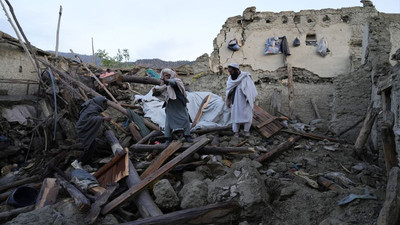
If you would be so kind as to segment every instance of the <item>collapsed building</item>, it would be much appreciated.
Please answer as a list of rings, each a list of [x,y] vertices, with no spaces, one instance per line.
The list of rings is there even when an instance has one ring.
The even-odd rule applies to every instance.
[[[154,140],[142,132],[146,126],[153,131],[160,129],[145,118],[141,123],[132,119],[128,128],[120,127],[126,120],[126,107],[133,109],[143,117],[142,104],[135,101],[133,95],[139,93],[144,95],[159,81],[146,77],[145,67],[119,71],[116,79],[110,80],[107,87],[116,100],[110,99],[111,110],[106,111],[115,118],[115,123],[108,126],[107,136],[117,155],[108,163],[128,157],[133,162],[124,169],[126,184],[114,179],[121,187],[109,186],[95,196],[89,195],[87,202],[73,195],[74,203],[51,196],[44,197],[32,208],[15,209],[2,207],[0,219],[9,220],[8,224],[18,224],[35,218],[35,212],[65,223],[91,223],[110,224],[124,222],[135,224],[205,224],[399,224],[399,194],[400,108],[399,103],[400,15],[379,13],[370,1],[363,1],[364,6],[338,9],[308,10],[297,12],[257,12],[255,7],[246,8],[242,15],[228,18],[214,41],[214,52],[200,56],[193,65],[174,68],[191,91],[208,92],[224,96],[227,74],[225,69],[232,61],[240,64],[241,70],[251,72],[259,94],[256,101],[258,117],[253,120],[252,138],[235,140],[226,128],[192,131],[198,135],[196,144],[192,145],[174,143],[174,146],[154,145]],[[17,175],[26,173],[30,184],[40,181],[39,186],[45,187],[43,179],[58,172],[57,180],[65,189],[72,188],[66,177],[60,178],[80,149],[74,126],[84,99],[101,94],[110,96],[100,84],[96,87],[90,77],[104,72],[102,68],[63,57],[58,57],[34,47],[30,52],[35,55],[46,73],[40,77],[19,41],[1,32],[0,47],[0,97],[2,108],[1,129],[4,146],[2,150],[2,201],[6,206],[21,180]],[[197,156],[184,160],[181,168],[165,174],[165,178],[159,181],[143,176],[141,181],[133,181],[132,169],[160,179],[162,175],[176,165],[165,163],[164,171],[146,171],[156,164],[157,153],[181,149],[199,151]],[[102,150],[97,159],[97,171],[114,174],[103,168],[100,158],[112,157],[112,151]],[[278,119],[287,116],[289,124],[282,124]],[[236,49],[228,48],[232,40],[237,44]],[[124,153],[121,147],[128,147],[131,154]],[[197,107],[207,113],[204,104]],[[68,221],[68,215],[78,219]],[[57,84],[52,87],[51,76]],[[88,208],[98,214],[87,213]],[[171,162],[179,160],[177,155]]]

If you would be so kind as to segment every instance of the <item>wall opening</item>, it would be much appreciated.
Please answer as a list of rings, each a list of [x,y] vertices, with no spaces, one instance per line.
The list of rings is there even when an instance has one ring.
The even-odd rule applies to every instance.
[[[331,19],[330,18],[328,15],[326,15],[321,19],[325,22],[330,22]]]
[[[299,15],[295,15],[294,18],[294,23],[297,24],[301,22],[301,17]]]
[[[347,15],[345,15],[341,17],[341,19],[344,23],[348,23],[350,20],[349,16]]]
[[[282,23],[286,24],[288,21],[288,17],[286,16],[282,16]]]
[[[307,34],[306,37],[306,45],[308,45],[313,46],[317,44],[317,39],[316,34]]]
[[[314,22],[314,19],[309,17],[308,19],[307,17],[307,22],[310,23]]]

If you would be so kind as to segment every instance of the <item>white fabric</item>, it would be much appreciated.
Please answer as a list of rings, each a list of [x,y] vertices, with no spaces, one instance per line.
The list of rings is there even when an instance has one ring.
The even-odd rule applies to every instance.
[[[227,82],[226,98],[227,104],[231,99],[231,95],[234,95],[234,102],[231,106],[231,119],[232,123],[247,123],[252,121],[253,115],[254,105],[255,99],[258,94],[256,88],[249,72],[241,72],[237,79],[233,80],[230,75]],[[236,86],[235,93],[231,93]]]
[[[230,109],[226,105],[221,97],[210,92],[187,92],[187,97],[189,100],[188,105],[187,103],[188,112],[191,118],[194,119],[201,104],[204,98],[210,94],[212,94],[209,104],[204,109],[199,121],[191,130],[225,126],[231,124],[230,115]],[[152,96],[152,89],[148,94],[144,95],[135,95],[135,101],[142,100],[142,108],[146,118],[147,117],[150,118],[154,123],[158,124],[161,128],[165,128],[165,111],[162,107],[163,103],[164,102]]]

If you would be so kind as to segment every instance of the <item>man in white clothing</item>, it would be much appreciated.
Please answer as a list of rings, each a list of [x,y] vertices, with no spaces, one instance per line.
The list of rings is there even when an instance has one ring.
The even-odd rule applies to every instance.
[[[231,108],[231,114],[232,128],[236,138],[239,136],[239,131],[241,123],[244,125],[244,133],[246,137],[250,137],[250,129],[252,121],[254,110],[254,105],[255,99],[258,94],[252,78],[250,73],[241,71],[240,72],[239,65],[235,63],[231,63],[228,67],[228,71],[230,75],[227,82],[226,97],[226,102],[227,106]]]

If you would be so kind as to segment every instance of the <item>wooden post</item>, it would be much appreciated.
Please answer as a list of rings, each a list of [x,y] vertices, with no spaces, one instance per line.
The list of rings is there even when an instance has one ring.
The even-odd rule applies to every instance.
[[[97,65],[96,60],[96,56],[94,50],[94,44],[93,37],[91,38],[92,42],[92,49],[93,63],[95,65]]]
[[[368,139],[370,133],[376,117],[378,113],[378,109],[377,108],[373,108],[373,102],[372,102],[369,107],[362,127],[356,141],[354,146],[355,148],[355,154],[356,152],[357,156],[361,156],[363,151],[363,148],[365,144]]]
[[[317,119],[320,119],[321,117],[319,113],[318,108],[315,101],[315,98],[311,98],[310,101],[312,105]]]
[[[108,213],[121,205],[125,202],[132,198],[141,191],[156,180],[163,176],[166,173],[172,169],[178,164],[185,159],[190,156],[203,147],[210,141],[207,137],[198,142],[193,145],[185,151],[178,156],[173,159],[156,171],[148,176],[138,184],[130,188],[105,206],[103,208],[101,213],[104,215]]]
[[[271,106],[273,113],[274,116],[278,116],[278,114],[281,110],[281,90],[275,88],[271,99]]]
[[[61,20],[62,12],[62,7],[60,4],[59,15],[57,29],[56,36],[56,40],[55,55],[56,59],[58,57],[58,53],[59,41],[59,33]]]
[[[294,110],[295,106],[294,99],[294,90],[293,73],[292,67],[288,62],[287,66],[288,76],[288,86],[289,104],[289,118],[292,119],[294,118]]]

